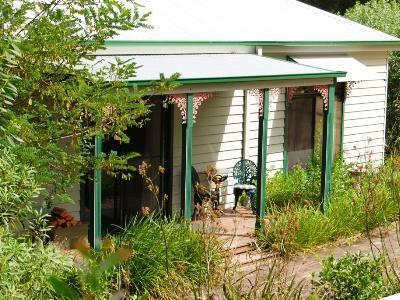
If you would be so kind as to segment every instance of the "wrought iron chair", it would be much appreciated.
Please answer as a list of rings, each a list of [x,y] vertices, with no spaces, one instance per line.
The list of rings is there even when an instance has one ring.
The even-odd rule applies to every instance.
[[[233,169],[233,176],[236,181],[234,188],[235,204],[233,210],[236,210],[237,205],[239,198],[242,194],[244,192],[250,199],[251,206],[254,214],[256,209],[255,204],[256,186],[254,185],[254,181],[257,175],[257,168],[256,164],[252,161],[247,159],[239,160],[235,165]]]

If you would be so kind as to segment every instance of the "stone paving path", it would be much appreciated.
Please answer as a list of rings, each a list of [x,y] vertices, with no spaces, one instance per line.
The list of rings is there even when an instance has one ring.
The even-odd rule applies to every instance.
[[[239,208],[236,213],[228,210],[220,219],[220,225],[223,229],[219,237],[225,241],[225,247],[234,253],[233,259],[238,268],[246,274],[245,278],[252,282],[261,277],[265,276],[266,271],[276,257],[274,254],[261,251],[257,246],[256,240],[254,236],[255,216],[251,214],[251,211],[244,208]],[[318,273],[321,269],[321,261],[330,255],[339,258],[349,252],[354,253],[358,251],[371,254],[373,251],[376,255],[384,244],[389,248],[388,251],[394,257],[400,258],[400,243],[397,239],[396,231],[394,229],[383,233],[383,241],[377,231],[371,237],[373,244],[372,248],[369,239],[365,236],[361,235],[329,245],[316,249],[312,252],[300,253],[287,259],[286,261],[288,273],[293,274],[298,282],[303,281],[305,284],[305,294],[309,293],[311,289],[311,281],[313,273]]]

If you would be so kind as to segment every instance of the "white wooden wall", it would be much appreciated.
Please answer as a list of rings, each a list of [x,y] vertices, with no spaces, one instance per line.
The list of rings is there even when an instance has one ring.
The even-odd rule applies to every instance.
[[[352,56],[367,66],[377,74],[374,80],[360,82],[355,85],[345,103],[344,124],[344,136],[343,138],[346,161],[350,163],[359,162],[365,162],[366,159],[370,159],[376,164],[380,164],[384,161],[385,143],[386,106],[387,92],[387,54],[382,52],[377,53],[373,53],[356,54],[352,54]]]
[[[267,141],[268,145],[267,152],[267,166],[268,176],[272,176],[277,171],[282,170],[283,166],[284,135],[285,117],[285,94],[281,93],[277,99],[270,97],[268,121],[268,130]],[[246,134],[245,143],[245,158],[252,160],[257,164],[258,142],[259,111],[257,98],[248,94],[246,104],[246,119],[245,130]]]
[[[258,100],[242,90],[229,91],[216,93],[214,98],[204,103],[199,110],[196,122],[193,131],[193,164],[199,173],[205,170],[208,165],[213,165],[221,172],[230,175],[222,190],[222,203],[227,207],[232,207],[234,201],[233,190],[234,180],[232,176],[232,170],[235,163],[245,157],[257,163],[258,131]],[[283,168],[284,121],[285,95],[281,94],[278,99],[271,99],[269,108],[268,137],[268,158],[267,167],[270,175]],[[179,112],[175,108],[174,133],[174,159],[173,166],[174,170],[173,185],[173,204],[175,212],[179,209],[180,201],[181,147],[181,129]],[[204,183],[207,182],[200,176]]]
[[[51,209],[54,207],[59,207],[67,209],[72,215],[76,220],[80,220],[80,184],[76,184],[76,185],[69,189],[68,192],[73,201],[73,203],[67,202],[69,203],[63,202],[54,202],[50,208],[50,209],[43,207],[43,199],[42,197],[38,197],[35,202],[35,208],[38,209],[42,208],[44,213],[50,213]]]
[[[207,184],[203,174],[208,164],[217,168],[220,173],[225,173],[229,175],[228,179],[223,185],[221,202],[231,207],[234,201],[233,190],[234,181],[232,175],[232,171],[234,164],[242,158],[243,148],[244,90],[233,90],[231,91],[221,92],[215,93],[213,98],[203,103],[198,112],[196,121],[193,130],[193,164],[199,174],[203,184]],[[179,209],[180,202],[181,146],[181,126],[179,112],[175,108],[174,133],[174,157],[173,166],[174,170],[173,185],[173,206],[175,210]]]
[[[79,183],[70,188],[68,192],[74,202],[72,203],[63,203],[59,202],[54,204],[53,206],[61,207],[67,209],[73,216],[76,220],[80,220],[80,185]]]
[[[56,202],[52,204],[52,207],[59,207],[67,209],[73,216],[76,220],[80,220],[80,183],[77,183],[68,190],[67,192],[70,196],[73,202],[71,203],[60,202]],[[68,151],[71,141],[68,137],[68,139],[64,139],[60,142],[62,147],[63,147]],[[43,202],[42,203],[42,199],[38,199],[37,203],[37,207],[41,207]],[[45,212],[50,212],[51,209],[47,211]]]

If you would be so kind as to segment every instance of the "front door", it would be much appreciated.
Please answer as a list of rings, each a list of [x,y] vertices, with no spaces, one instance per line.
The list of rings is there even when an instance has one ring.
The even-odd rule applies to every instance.
[[[146,188],[143,180],[137,171],[132,172],[132,177],[128,180],[124,179],[120,176],[114,177],[103,172],[102,179],[102,226],[104,230],[112,231],[115,225],[119,226],[123,225],[131,218],[139,214],[142,210],[147,208],[151,211],[158,209],[157,195],[159,201],[164,193],[170,196],[170,183],[171,177],[168,171],[171,167],[171,151],[170,142],[172,139],[172,107],[163,108],[163,97],[152,97],[151,101],[153,105],[149,119],[142,128],[133,127],[129,128],[126,133],[130,138],[130,144],[122,144],[118,141],[111,139],[103,141],[103,152],[117,151],[118,154],[123,154],[135,152],[141,155],[130,160],[130,164],[136,168],[144,161],[151,166],[148,171],[148,175],[153,179],[154,184],[158,186],[160,191],[156,196]],[[90,206],[93,201],[93,181],[86,183],[85,206],[83,210],[86,214],[81,214],[83,218],[89,221]],[[164,176],[157,176],[159,165],[168,169]]]
[[[315,137],[321,137],[323,112],[322,101],[321,97],[318,97],[314,94],[305,94],[294,98],[292,102],[288,106],[288,145],[287,143],[288,151],[288,165],[289,169],[298,164],[304,166],[309,161],[314,150],[315,142],[319,141]]]
[[[292,168],[296,165],[306,166],[314,152],[317,145],[322,145],[322,138],[324,111],[324,106],[322,97],[318,94],[313,93],[297,95],[288,105],[287,110],[287,141],[288,163],[288,169]],[[337,84],[336,88],[335,111],[335,155],[339,154],[341,147],[343,109],[344,93],[344,84]]]

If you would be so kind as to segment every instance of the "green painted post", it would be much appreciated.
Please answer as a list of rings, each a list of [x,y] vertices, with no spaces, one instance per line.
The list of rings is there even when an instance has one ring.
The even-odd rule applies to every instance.
[[[101,168],[96,167],[94,174],[94,191],[93,216],[93,245],[95,250],[100,250],[101,246],[101,215],[102,193],[102,173]],[[98,160],[101,156],[102,150],[102,138],[96,135],[95,140],[95,156]]]
[[[344,147],[344,142],[343,144],[344,138],[344,126],[345,108],[345,100],[344,100],[342,101],[341,102],[342,109],[341,112],[341,125],[340,148],[340,155],[343,155]]]
[[[181,217],[185,217],[185,195],[186,183],[185,185],[186,179],[186,175],[185,177],[186,169],[186,123],[182,123],[182,136],[181,145],[182,143],[181,152],[181,200],[180,213]]]
[[[286,88],[285,91],[285,102],[284,121],[284,132],[283,159],[283,173],[286,177],[288,174],[288,88]]]
[[[323,204],[322,207],[324,213],[326,214],[329,206],[330,199],[332,187],[332,180],[335,148],[334,143],[334,139],[335,117],[334,113],[335,111],[335,85],[329,85],[329,96],[328,109],[324,113],[323,136],[322,160],[321,181],[321,192]]]
[[[261,228],[261,221],[265,218],[266,196],[267,166],[267,143],[268,125],[269,103],[269,89],[264,89],[263,106],[263,114],[259,117],[258,140],[258,157],[257,180],[257,188],[256,211],[256,229]]]
[[[192,197],[192,184],[191,180],[192,174],[192,141],[193,121],[193,117],[194,99],[193,94],[187,94],[186,119],[186,124],[183,125],[182,136],[182,164],[181,168],[182,172],[181,204],[183,204],[183,207],[181,207],[181,211],[186,221],[190,221],[192,213],[191,209]]]

